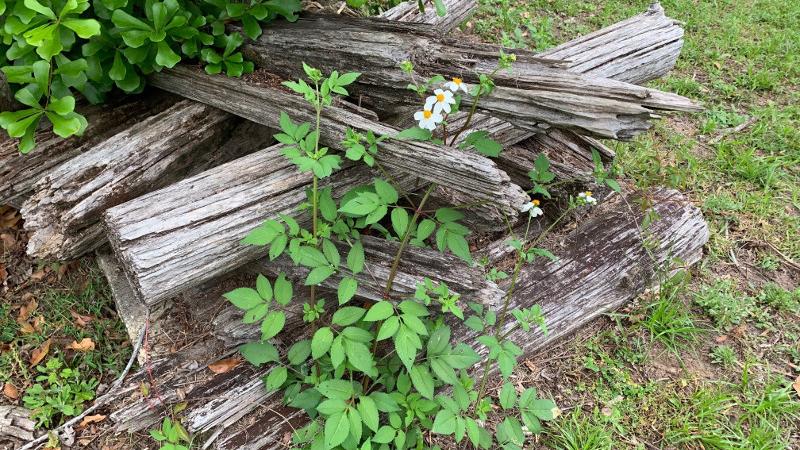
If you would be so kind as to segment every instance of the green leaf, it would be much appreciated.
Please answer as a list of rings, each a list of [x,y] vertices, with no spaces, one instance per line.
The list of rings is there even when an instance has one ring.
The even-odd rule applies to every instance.
[[[355,72],[349,72],[341,75],[337,78],[336,85],[343,87],[351,84],[357,80],[361,73]]]
[[[373,442],[381,444],[386,444],[390,442],[394,439],[396,432],[394,428],[388,425],[382,425],[372,438]]]
[[[409,221],[409,216],[406,210],[402,208],[397,207],[392,210],[391,217],[392,226],[396,234],[400,237],[404,236],[408,227]]]
[[[413,363],[416,358],[417,351],[419,347],[419,337],[404,325],[400,325],[397,332],[394,337],[395,346],[398,356],[405,366],[407,370],[411,370]]]
[[[63,21],[62,24],[66,27],[74,31],[80,38],[87,39],[93,36],[99,35],[101,32],[101,27],[99,21],[92,19],[69,19]]]
[[[424,240],[428,238],[434,231],[436,226],[435,222],[429,219],[424,219],[418,224],[416,236],[418,240]]]
[[[246,360],[253,365],[258,366],[268,362],[275,362],[279,360],[279,355],[277,349],[271,343],[265,342],[254,342],[242,345],[239,349],[239,351]]]
[[[332,318],[332,322],[337,325],[343,326],[347,326],[352,324],[356,322],[364,316],[365,312],[364,308],[350,306],[348,307],[341,308],[335,312]]]
[[[295,365],[299,365],[305,362],[308,358],[311,353],[311,340],[305,339],[295,343],[289,350],[287,354],[287,358],[291,364]]]
[[[456,422],[456,415],[452,412],[446,409],[440,409],[436,415],[431,430],[434,433],[447,435],[451,435],[455,432]]]
[[[70,96],[66,96],[58,99],[51,98],[48,109],[60,115],[66,115],[74,111],[75,103],[74,97]]]
[[[368,428],[377,433],[379,430],[379,413],[374,400],[367,396],[361,396],[357,407],[363,421],[363,422]]]
[[[59,137],[65,138],[77,134],[81,128],[81,122],[79,118],[74,116],[68,118],[48,111],[45,114],[52,124],[53,126],[53,130]]]
[[[268,279],[259,273],[256,282],[256,290],[258,294],[264,301],[268,302],[272,300],[273,294],[272,287]]]
[[[56,20],[57,18],[53,10],[48,7],[41,5],[38,1],[34,0],[24,0],[23,5],[30,9],[51,19]]]
[[[418,365],[414,365],[409,373],[413,384],[417,390],[422,396],[432,400],[434,395],[434,387],[433,378],[426,366],[420,364]]]
[[[173,68],[181,59],[179,55],[173,51],[169,45],[165,41],[161,41],[156,44],[157,49],[157,53],[155,59],[156,63],[162,66],[169,68]]]
[[[331,345],[330,352],[330,357],[333,368],[337,368],[345,361],[345,354],[342,336],[337,336],[333,341]]]
[[[360,192],[353,198],[348,201],[338,209],[341,212],[357,216],[365,216],[376,210],[381,205],[379,196],[370,192]]]
[[[390,338],[394,336],[398,329],[400,324],[400,319],[396,316],[392,316],[382,323],[376,338],[378,341]]]
[[[345,412],[348,408],[348,404],[344,401],[340,399],[327,399],[320,403],[317,407],[317,411],[322,414],[329,416],[334,414],[341,413]]]
[[[268,220],[258,227],[254,229],[241,241],[246,244],[257,245],[267,245],[277,236],[285,232],[283,225],[274,220]]]
[[[235,306],[241,309],[248,310],[264,302],[259,294],[256,290],[249,288],[238,288],[222,295],[231,302]]]
[[[427,353],[429,357],[443,353],[448,347],[450,342],[451,332],[449,326],[441,326],[432,332],[427,343]]]
[[[403,130],[396,135],[396,139],[403,140],[412,140],[427,141],[431,140],[432,136],[432,132],[426,129],[423,129],[419,127],[413,127],[408,129]]]
[[[445,4],[444,4],[443,0],[434,0],[434,4],[438,17],[442,17],[446,16],[447,13],[447,9]]]
[[[332,268],[327,266],[322,266],[314,269],[309,273],[304,283],[307,286],[318,285],[331,276],[336,270]]]
[[[272,311],[267,316],[262,323],[262,340],[267,340],[277,335],[283,328],[285,324],[285,313],[281,311]]]
[[[436,375],[439,379],[448,384],[455,385],[459,383],[457,376],[453,368],[447,364],[444,358],[438,357],[434,357],[429,359],[431,368]]]
[[[328,417],[325,422],[324,434],[325,448],[328,449],[332,449],[343,443],[347,438],[350,432],[350,422],[345,413],[338,413]]]
[[[274,391],[279,389],[285,382],[288,376],[288,370],[284,367],[280,366],[272,369],[266,378],[265,383],[267,391]]]
[[[463,236],[451,233],[447,233],[447,246],[450,251],[457,256],[466,261],[472,263],[472,258],[469,250],[469,246],[466,240]]]
[[[352,247],[349,252],[347,258],[347,265],[350,270],[353,274],[357,274],[363,271],[365,259],[365,256],[362,241],[357,241]]]
[[[254,323],[263,319],[267,315],[268,311],[268,305],[265,303],[261,303],[253,308],[246,311],[243,317],[242,322],[246,324]]]
[[[554,419],[557,415],[558,409],[556,405],[552,400],[546,399],[535,399],[529,407],[525,409],[529,411],[536,415],[536,417],[542,420],[546,421]]]
[[[605,181],[606,185],[613,190],[618,193],[621,192],[621,187],[618,182],[614,179],[610,178],[606,178]]]
[[[333,333],[329,327],[323,327],[316,331],[312,338],[311,347],[313,359],[318,359],[325,355],[330,348],[333,340]]]
[[[340,256],[337,248],[335,244],[326,238],[322,243],[322,247],[325,257],[329,263],[338,269],[340,262]]]
[[[316,388],[321,394],[327,398],[343,400],[349,400],[355,393],[352,382],[346,380],[336,379],[321,382]]]
[[[377,178],[374,181],[375,190],[379,197],[387,204],[391,204],[396,203],[399,197],[398,193],[394,187],[383,179]]]
[[[380,301],[372,306],[367,313],[363,320],[367,322],[374,322],[383,320],[388,318],[394,314],[394,308],[391,302],[385,301]]]
[[[373,360],[372,355],[368,347],[362,343],[352,341],[347,338],[344,342],[345,353],[350,364],[358,370],[366,374],[371,374],[373,371]]]
[[[269,259],[274,260],[282,254],[285,249],[288,242],[288,237],[284,234],[280,234],[272,240],[270,247],[269,254]]]
[[[278,278],[275,280],[274,291],[274,295],[276,302],[284,306],[290,303],[293,295],[293,288],[291,282],[287,280],[284,273],[280,273]]]
[[[303,9],[299,0],[270,0],[263,3],[269,10],[284,17],[288,22],[294,22],[299,18],[298,14]]]
[[[457,221],[463,218],[464,214],[457,210],[452,208],[438,208],[435,214],[436,221],[437,220],[444,223]]]
[[[500,404],[503,409],[507,410],[513,408],[515,404],[517,399],[517,395],[515,387],[511,383],[507,382],[504,383],[499,396]]]
[[[358,287],[358,283],[357,280],[351,277],[345,277],[340,280],[337,292],[338,300],[340,305],[347,303],[351,299],[352,299],[356,292]]]

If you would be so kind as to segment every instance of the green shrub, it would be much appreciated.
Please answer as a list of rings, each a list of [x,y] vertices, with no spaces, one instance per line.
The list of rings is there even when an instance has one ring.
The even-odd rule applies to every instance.
[[[87,381],[82,378],[78,370],[66,367],[60,358],[50,358],[44,366],[37,366],[37,370],[42,373],[36,379],[36,383],[25,391],[23,402],[26,407],[32,410],[32,419],[36,420],[38,426],[49,428],[59,424],[66,418],[78,415],[82,412],[84,403],[94,398],[97,381],[93,378]]]

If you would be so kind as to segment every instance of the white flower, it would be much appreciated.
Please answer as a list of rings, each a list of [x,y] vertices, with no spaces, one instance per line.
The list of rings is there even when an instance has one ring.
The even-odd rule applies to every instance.
[[[419,122],[419,127],[425,129],[433,131],[437,127],[438,123],[443,122],[443,116],[438,112],[434,112],[427,103],[423,111],[417,111],[414,115],[414,119]]]
[[[458,90],[462,90],[463,92],[468,93],[468,90],[466,84],[464,84],[462,79],[457,77],[453,77],[451,81],[445,83],[444,87],[448,89],[454,93],[454,94],[458,92]]]
[[[451,112],[451,105],[456,103],[453,97],[453,93],[449,91],[440,89],[436,89],[433,96],[428,97],[425,104],[427,109],[429,105],[433,106],[433,113],[441,113],[443,110],[446,114]]]
[[[579,193],[578,198],[579,196],[579,201],[586,205],[593,206],[597,204],[597,199],[592,196],[592,192],[590,191],[585,191],[587,192],[583,192]]]
[[[529,202],[522,206],[521,212],[528,212],[532,218],[538,217],[543,215],[543,210],[539,207],[540,201],[535,199]]]

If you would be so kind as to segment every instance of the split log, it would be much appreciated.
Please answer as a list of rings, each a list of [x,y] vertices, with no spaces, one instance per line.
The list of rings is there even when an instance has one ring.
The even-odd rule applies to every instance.
[[[461,294],[461,298],[468,299],[491,306],[498,306],[501,302],[504,294],[495,283],[486,280],[482,269],[469,267],[461,258],[434,250],[409,246],[405,251],[390,294],[391,299],[413,296],[418,284],[427,277],[436,283],[446,283],[453,293]],[[365,271],[355,276],[359,283],[357,295],[377,302],[384,299],[383,288],[391,270],[391,265],[399,246],[399,242],[393,242],[369,236],[362,236],[366,262]],[[309,271],[305,268],[295,266],[289,258],[280,258],[274,261],[261,261],[255,265],[258,270],[276,274],[283,272],[289,277],[298,280],[304,280]],[[342,276],[354,276],[345,268],[342,274],[330,277],[320,285],[335,291]],[[347,245],[339,244],[340,253],[345,254],[349,249]]]
[[[386,167],[402,173],[412,173],[428,181],[446,186],[474,200],[486,200],[495,207],[495,217],[500,218],[507,216],[515,217],[519,209],[527,200],[527,195],[517,186],[509,182],[508,176],[489,159],[477,154],[424,142],[387,139],[382,142],[377,158]],[[288,112],[295,121],[312,122],[316,120],[313,109],[300,97],[269,86],[250,84],[242,80],[221,76],[212,76],[198,70],[182,66],[151,75],[151,83],[162,89],[211,105],[269,127],[278,128],[280,112]],[[340,108],[330,107],[322,111],[320,139],[332,148],[339,149],[349,127],[363,132],[370,131],[379,136],[394,136],[398,129],[368,119]],[[219,91],[224,91],[226,95],[220,96]]]
[[[98,247],[104,242],[99,218],[106,209],[169,183],[193,170],[202,169],[239,156],[261,145],[267,137],[260,133],[240,139],[228,139],[241,123],[240,119],[206,105],[188,101],[183,101],[116,134],[50,171],[34,187],[35,192],[25,203],[21,211],[27,230],[32,231],[28,245],[28,254],[39,257],[72,258]]]
[[[145,304],[151,305],[175,295],[188,288],[228,272],[263,255],[263,248],[241,244],[241,239],[268,218],[282,214],[295,215],[297,207],[307,199],[306,192],[311,183],[308,174],[301,173],[281,153],[282,145],[276,145],[204,172],[110,209],[104,214],[109,239],[124,268],[133,287]],[[373,174],[366,166],[349,165],[324,181],[323,186],[332,186],[334,195],[339,196],[351,188],[372,182]],[[305,224],[309,218],[301,215],[300,221]]]
[[[128,97],[110,102],[104,105],[80,105],[77,110],[88,119],[88,126],[82,136],[75,136],[65,139],[54,134],[50,126],[42,127],[36,132],[36,147],[29,154],[23,155],[19,153],[17,139],[8,139],[0,141],[0,204],[7,203],[21,204],[29,195],[34,183],[55,167],[73,158],[132,125],[164,110],[176,102],[179,97],[150,89],[146,94]]]
[[[408,23],[419,23],[431,25],[439,31],[445,33],[450,31],[459,25],[470,16],[477,5],[477,0],[442,0],[447,12],[446,16],[439,16],[432,2],[426,1],[425,12],[420,11],[417,0],[411,0],[403,2],[381,14],[379,17],[387,20]]]
[[[441,37],[428,26],[333,16],[318,16],[299,20],[292,24],[278,24],[268,29],[256,40],[242,46],[243,54],[257,64],[285,78],[302,77],[302,68],[297,61],[313,61],[313,65],[324,70],[359,71],[364,73],[350,90],[353,95],[381,112],[397,112],[410,105],[420,105],[418,96],[406,88],[410,78],[398,66],[405,60],[414,64],[417,80],[435,73],[462,77],[468,82],[477,82],[475,73],[487,73],[495,69],[500,48],[492,45],[468,43]],[[496,86],[491,95],[480,98],[479,109],[528,130],[541,131],[552,127],[572,130],[592,136],[619,139],[628,139],[648,129],[657,111],[699,111],[699,106],[680,96],[604,78],[582,76],[565,70],[561,61],[537,57],[528,51],[515,51],[517,58],[513,72],[501,71],[494,76]],[[464,106],[469,106],[472,99],[465,95]]]

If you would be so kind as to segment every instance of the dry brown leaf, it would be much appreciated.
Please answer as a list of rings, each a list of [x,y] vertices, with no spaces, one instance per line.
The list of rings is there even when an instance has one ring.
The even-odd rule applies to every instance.
[[[90,338],[83,338],[80,342],[74,341],[65,348],[81,352],[86,352],[95,350],[95,345],[94,341]]]
[[[82,328],[87,326],[90,322],[94,320],[93,316],[83,315],[78,313],[74,310],[70,310],[70,313],[74,320],[76,325]]]
[[[800,396],[800,375],[798,375],[792,386],[795,390],[799,398]]]
[[[38,304],[35,298],[32,294],[26,293],[22,298],[25,303],[20,308],[17,319],[17,323],[22,323],[28,320],[32,312],[38,308]]]
[[[45,322],[45,320],[44,316],[40,315],[33,319],[32,325],[33,327],[36,332],[40,332]]]
[[[3,389],[3,395],[11,400],[15,400],[19,398],[19,390],[10,382],[5,382]]]
[[[84,417],[81,421],[77,427],[77,428],[81,429],[92,423],[97,423],[102,421],[107,417],[104,415],[97,414],[99,415],[89,415]]]
[[[31,273],[30,279],[35,282],[41,281],[41,280],[45,278],[47,274],[47,270],[46,269],[42,269],[37,271],[32,274]]]
[[[241,364],[241,359],[235,357],[221,360],[209,365],[208,367],[213,373],[218,374],[226,373],[235,367]]]
[[[21,322],[23,323],[19,323],[20,327],[20,332],[23,334],[30,334],[35,332],[36,331],[34,327],[31,323],[25,322]]]
[[[48,353],[50,348],[51,342],[50,338],[44,342],[37,348],[33,350],[31,356],[30,360],[31,366],[35,366],[39,364],[45,357]]]
[[[16,241],[13,235],[9,233],[0,233],[0,241],[2,241],[3,249],[7,251],[11,251],[15,249],[16,245]]]
[[[8,273],[5,267],[5,265],[0,263],[0,284],[1,284],[5,281],[8,276]]]

